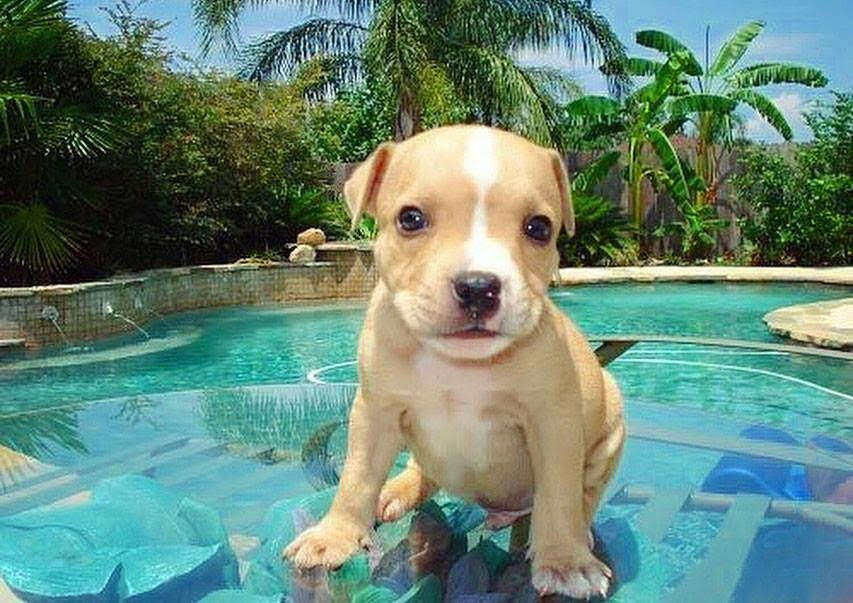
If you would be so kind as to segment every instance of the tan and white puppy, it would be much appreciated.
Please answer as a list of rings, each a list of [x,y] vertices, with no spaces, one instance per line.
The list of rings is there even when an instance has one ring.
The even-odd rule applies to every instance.
[[[327,515],[290,544],[283,553],[299,568],[339,566],[370,541],[374,518],[391,522],[425,500],[439,487],[498,512],[520,515],[532,507],[530,552],[534,586],[542,593],[560,593],[582,598],[607,593],[612,572],[591,554],[588,529],[603,491],[618,462],[625,435],[620,394],[614,380],[599,365],[588,343],[569,319],[546,297],[547,287],[559,264],[555,242],[561,222],[573,234],[574,220],[568,178],[560,155],[512,134],[480,126],[453,126],[428,131],[399,144],[384,143],[356,170],[345,185],[345,195],[355,221],[366,211],[377,217],[379,230],[374,254],[380,280],[371,298],[359,344],[359,388],[350,413],[347,456],[337,495]],[[408,469],[385,484],[390,467],[404,445],[413,453]]]

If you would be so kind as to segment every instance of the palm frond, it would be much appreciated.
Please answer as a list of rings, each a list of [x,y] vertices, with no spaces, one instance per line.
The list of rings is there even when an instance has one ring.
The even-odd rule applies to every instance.
[[[312,13],[327,13],[334,12],[348,19],[359,20],[371,14],[383,0],[292,0],[292,3],[296,5],[305,12]],[[256,0],[259,4],[268,3],[275,0]]]
[[[77,413],[84,407],[75,405],[34,411],[0,413],[0,486],[6,487],[15,483],[20,477],[25,477],[32,468],[32,459],[43,459],[55,451],[56,446],[68,450],[85,453],[87,450],[79,435]]]
[[[312,452],[313,445],[323,449],[314,451],[315,460],[328,467],[341,464],[344,452],[340,444],[336,451],[329,451],[327,441],[313,442],[318,430],[325,431],[332,425],[336,428],[344,422],[355,391],[355,386],[342,384],[317,385],[313,384],[294,384],[269,390],[240,389],[210,390],[204,392],[199,404],[199,410],[208,431],[214,438],[264,463],[286,461],[292,462]],[[336,459],[328,458],[331,453]]]
[[[543,0],[539,2],[532,2],[533,5],[542,5],[556,17],[559,28],[556,33],[559,42],[572,55],[579,49],[581,55],[587,63],[610,63],[626,60],[625,48],[605,17],[591,9],[591,3],[587,0]],[[630,81],[620,73],[608,77],[608,86],[612,94],[620,98],[630,87]]]
[[[52,272],[62,269],[74,261],[76,253],[80,251],[80,243],[72,224],[53,215],[43,203],[35,203],[30,205],[0,205],[0,259],[6,262],[17,264],[38,272]]]
[[[679,158],[675,149],[666,134],[658,128],[652,128],[649,133],[649,141],[660,161],[668,181],[668,190],[677,203],[689,203],[690,189]]]
[[[238,20],[240,12],[248,6],[263,4],[252,0],[192,0],[192,8],[195,22],[200,26],[200,45],[203,56],[207,56],[217,41],[221,42],[227,51],[231,52],[236,49],[238,40]]]
[[[566,72],[562,70],[549,67],[536,66],[530,67],[520,67],[528,77],[536,86],[540,92],[540,96],[547,97],[558,103],[566,103],[581,96],[583,89],[576,79]]]
[[[741,89],[731,93],[731,98],[744,103],[748,105],[758,112],[772,127],[780,133],[785,140],[791,140],[794,136],[791,128],[781,111],[774,105],[772,101],[765,96],[753,90],[747,89]]]
[[[394,2],[384,2],[379,5],[371,23],[371,35],[367,38],[364,49],[365,71],[377,81],[386,84],[399,96],[409,95],[415,96],[420,86],[420,75],[430,62],[430,48],[428,44],[433,26],[429,21],[429,14],[424,3],[417,0],[401,0]]]
[[[31,129],[36,131],[38,127],[37,103],[46,100],[39,97],[26,93],[21,82],[5,80],[0,80],[0,147],[10,144],[12,140],[13,125],[17,122],[21,131],[26,135]]]
[[[657,30],[641,30],[636,33],[635,38],[636,42],[642,46],[657,50],[662,53],[670,57],[681,53],[686,59],[684,62],[684,69],[687,74],[694,76],[702,75],[702,68],[690,49],[668,33]]]
[[[600,71],[606,75],[615,75],[621,73],[635,77],[653,76],[663,67],[663,63],[649,59],[637,57],[631,57],[622,62],[611,62],[605,63],[600,67]]]
[[[85,109],[75,106],[66,106],[52,111],[42,118],[39,141],[48,155],[55,155],[68,158],[85,159],[101,155],[114,148],[120,139],[120,133],[112,121],[106,118],[88,113]]]
[[[458,43],[485,46],[494,51],[515,52],[523,50],[542,50],[559,49],[566,53],[567,59],[579,55],[586,64],[605,62],[620,62],[625,60],[625,49],[605,18],[592,9],[589,2],[574,0],[479,0],[475,2],[453,2],[445,18],[449,37]],[[624,75],[619,73],[610,75],[608,82],[613,90],[621,93],[629,83]]]
[[[293,77],[288,80],[288,84],[301,96],[305,99],[311,101],[331,100],[342,91],[360,83],[363,79],[362,58],[358,55],[348,55],[328,56],[318,55],[300,65]]]
[[[743,26],[722,46],[709,70],[709,74],[713,76],[718,76],[735,66],[742,57],[755,37],[757,37],[764,28],[765,23],[761,21],[752,21]]]
[[[315,57],[353,57],[358,55],[366,38],[367,30],[362,26],[343,20],[320,18],[315,18],[287,30],[274,33],[261,40],[249,44],[241,54],[241,64],[240,75],[253,80],[266,80],[278,76],[290,76],[297,66]],[[357,73],[356,69],[344,72],[354,77]],[[348,61],[349,66],[355,65],[353,61]]]
[[[828,80],[820,70],[814,68],[792,64],[778,63],[761,63],[744,68],[734,73],[727,78],[727,82],[735,88],[746,88],[764,86],[770,84],[791,83],[814,87],[821,87],[826,85]]]
[[[491,51],[483,47],[470,45],[455,47],[453,52],[448,55],[451,60],[451,76],[464,97],[475,102],[478,106],[491,108],[492,115],[502,125],[545,145],[552,144],[557,117],[553,100],[544,95],[527,73],[506,54]]]
[[[579,192],[592,193],[593,188],[605,179],[611,170],[618,162],[621,156],[621,152],[613,150],[606,153],[585,167],[576,174],[572,180],[573,190]]]
[[[38,29],[51,27],[61,22],[67,9],[67,0],[4,0],[0,5],[0,45],[4,45],[17,36]]]

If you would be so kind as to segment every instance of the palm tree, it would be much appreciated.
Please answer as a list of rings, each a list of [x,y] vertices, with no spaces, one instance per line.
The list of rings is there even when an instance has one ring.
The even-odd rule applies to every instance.
[[[720,151],[732,148],[736,108],[746,105],[756,111],[787,141],[793,137],[792,129],[782,113],[771,100],[757,89],[770,84],[798,84],[813,87],[823,87],[828,81],[821,71],[810,67],[785,63],[758,63],[743,67],[739,66],[751,43],[763,30],[764,22],[752,21],[743,26],[722,45],[712,61],[710,57],[709,28],[706,28],[704,69],[686,46],[667,33],[655,30],[645,30],[636,33],[637,44],[659,51],[669,58],[675,53],[686,55],[689,68],[685,80],[686,92],[721,96],[732,101],[730,109],[722,111],[715,107],[697,112],[691,120],[696,130],[697,144],[697,173],[707,184],[707,190],[698,198],[699,202],[714,201],[719,183],[718,164],[719,156],[715,155],[714,144],[719,145]],[[654,73],[663,66],[660,62],[636,59],[635,67],[642,63],[646,75]],[[612,66],[608,72],[619,71]]]
[[[522,49],[542,50],[557,47],[569,55],[579,50],[586,61],[620,61],[625,51],[605,19],[592,9],[588,0],[293,0],[302,9],[339,12],[340,18],[313,18],[288,30],[274,33],[247,46],[242,53],[244,75],[257,80],[292,74],[298,65],[319,54],[337,61],[339,79],[344,85],[365,78],[389,91],[396,109],[395,130],[398,140],[417,133],[430,83],[442,82],[461,100],[476,108],[478,121],[502,125],[544,143],[561,142],[555,139],[559,117],[558,102],[572,95],[577,88],[558,70],[525,67],[515,59]],[[228,49],[235,50],[238,14],[245,6],[271,4],[275,0],[193,0],[195,16],[203,31],[203,50],[208,51],[215,40],[222,40]],[[609,81],[618,89],[625,81],[618,74]]]
[[[44,64],[49,63],[64,52],[71,28],[65,18],[67,3],[63,0],[0,0],[0,263],[19,268],[33,274],[45,275],[58,271],[73,261],[80,248],[80,230],[57,214],[64,204],[72,200],[87,201],[86,184],[75,180],[71,167],[111,148],[117,136],[109,119],[90,111],[87,107],[64,100],[49,98],[31,90],[31,80],[44,82]]]
[[[16,38],[28,37],[37,32],[51,27],[61,18],[66,8],[66,0],[3,0],[0,4],[0,50],[4,65],[15,57]],[[42,99],[25,91],[22,82],[11,78],[9,73],[3,73],[0,77],[0,146],[10,144],[13,130],[18,129],[26,131],[35,127],[37,122],[36,105]]]
[[[664,62],[658,63],[644,59],[629,59],[617,65],[607,64],[604,69],[611,72],[616,70],[631,76],[651,76],[651,81],[633,92],[622,101],[600,96],[585,96],[566,105],[566,116],[570,125],[586,127],[586,136],[594,138],[603,134],[614,134],[623,136],[626,142],[626,178],[628,183],[629,209],[633,226],[638,229],[643,228],[644,218],[642,187],[646,180],[665,186],[679,207],[688,206],[695,191],[704,189],[703,183],[679,157],[669,138],[681,129],[691,116],[706,111],[729,113],[734,107],[734,101],[718,95],[691,92],[685,88],[685,78],[699,69],[689,51],[673,50]],[[598,159],[597,172],[607,170],[619,160],[621,152],[610,152]],[[648,150],[658,158],[659,167],[648,162]]]

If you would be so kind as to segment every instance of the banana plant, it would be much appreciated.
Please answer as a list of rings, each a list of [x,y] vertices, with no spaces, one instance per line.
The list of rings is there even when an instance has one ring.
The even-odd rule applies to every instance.
[[[722,152],[732,147],[737,119],[736,109],[743,106],[751,108],[764,118],[786,141],[793,138],[792,128],[782,113],[769,98],[757,89],[772,84],[795,84],[813,87],[824,87],[828,80],[820,70],[802,65],[774,62],[758,63],[742,67],[740,63],[751,44],[762,31],[765,25],[762,21],[752,21],[739,28],[722,46],[712,60],[709,45],[710,27],[705,28],[704,68],[689,48],[669,34],[659,30],[645,30],[636,33],[637,44],[659,51],[667,60],[678,54],[686,61],[683,84],[686,95],[723,97],[729,101],[727,105],[717,104],[706,107],[695,107],[690,120],[696,132],[697,144],[696,171],[707,184],[706,191],[696,199],[698,203],[714,201],[720,182],[718,166]],[[664,66],[663,62],[645,59],[630,59],[622,70],[638,75],[653,75]],[[605,71],[611,74],[620,73],[619,63],[605,64]]]
[[[605,64],[604,70],[612,73],[618,70],[632,77],[650,76],[650,81],[620,101],[600,96],[585,96],[566,105],[567,124],[582,126],[591,138],[607,133],[625,136],[625,173],[629,194],[629,212],[633,226],[639,230],[644,226],[643,182],[662,183],[679,206],[690,202],[691,186],[681,161],[670,139],[692,117],[701,112],[731,112],[734,108],[734,101],[718,95],[690,92],[687,83],[688,77],[702,70],[691,53],[669,37],[665,42],[670,54],[663,63],[636,58],[617,64]],[[656,162],[650,162],[652,156],[656,158]],[[638,36],[638,40],[645,41],[644,37]]]
[[[576,227],[575,236],[561,234],[557,243],[561,258],[561,265],[596,266],[631,262],[636,259],[637,246],[634,231],[613,201],[596,194],[596,186],[605,180],[610,171],[618,164],[620,153],[611,150],[572,176],[572,194]]]

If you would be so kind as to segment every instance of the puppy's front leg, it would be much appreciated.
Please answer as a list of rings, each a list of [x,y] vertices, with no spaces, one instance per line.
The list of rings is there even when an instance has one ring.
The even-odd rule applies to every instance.
[[[606,595],[612,573],[608,567],[593,556],[589,547],[587,522],[583,504],[585,451],[582,426],[577,419],[580,413],[571,413],[551,407],[534,413],[525,429],[525,434],[534,474],[534,498],[531,525],[530,555],[532,559],[532,579],[534,587],[543,595],[558,593],[581,599]]]
[[[398,412],[388,406],[366,401],[359,388],[350,413],[347,456],[336,495],[329,511],[318,524],[302,533],[282,553],[298,567],[304,569],[321,566],[331,569],[339,567],[356,552],[369,544],[375,509],[380,489],[402,444]]]

